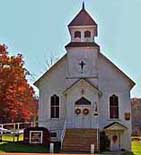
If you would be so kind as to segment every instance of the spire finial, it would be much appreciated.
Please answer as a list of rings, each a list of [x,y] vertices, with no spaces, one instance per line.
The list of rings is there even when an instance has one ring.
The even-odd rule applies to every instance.
[[[86,9],[85,8],[85,4],[83,0],[82,6],[82,10]]]

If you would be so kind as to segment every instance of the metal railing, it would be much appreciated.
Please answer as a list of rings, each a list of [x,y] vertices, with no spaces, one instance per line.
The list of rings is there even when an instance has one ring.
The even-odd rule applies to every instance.
[[[63,143],[66,131],[67,123],[66,119],[64,122],[64,125],[61,136],[61,150],[63,146]]]

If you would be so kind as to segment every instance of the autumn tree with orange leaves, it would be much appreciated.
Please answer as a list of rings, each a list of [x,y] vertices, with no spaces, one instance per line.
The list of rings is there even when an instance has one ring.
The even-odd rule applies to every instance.
[[[35,102],[35,96],[33,88],[28,84],[26,77],[29,73],[24,66],[24,63],[23,58],[21,54],[19,54],[15,56],[9,56],[6,45],[0,45],[0,123],[15,122],[28,121],[32,121],[34,117],[36,112],[37,102]]]

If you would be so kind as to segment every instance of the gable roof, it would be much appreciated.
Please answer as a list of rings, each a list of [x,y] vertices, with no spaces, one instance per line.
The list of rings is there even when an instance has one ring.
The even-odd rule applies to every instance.
[[[72,42],[68,43],[65,47],[65,48],[72,47],[95,47],[99,49],[100,49],[100,46],[94,42]]]
[[[97,25],[96,23],[93,19],[85,9],[83,6],[82,9],[80,11],[70,23],[68,26],[70,27],[71,26],[95,26],[93,25],[97,26]]]
[[[36,87],[38,87],[39,81],[43,78],[53,69],[63,60],[66,58],[67,54],[66,54],[54,64],[42,75],[41,74],[40,78],[33,83]]]
[[[80,78],[77,80],[69,86],[69,87],[65,89],[63,93],[65,93],[75,85],[82,80],[83,80],[90,85],[95,89],[97,90],[99,95],[102,95],[102,92],[92,83],[87,79],[85,78]]]
[[[114,122],[112,123],[111,123],[103,128],[106,130],[124,130],[128,128],[122,124],[118,122]]]
[[[100,52],[99,53],[101,57],[102,57],[109,63],[120,73],[128,80],[131,85],[131,89],[135,84],[135,82],[130,78],[122,71],[109,59]],[[62,58],[57,61],[51,68],[48,68],[50,69],[46,71],[38,80],[34,82],[34,85],[38,87],[38,84],[41,79],[47,75],[50,71],[56,67],[56,65],[57,65],[63,60],[66,58],[67,54],[65,54]],[[91,82],[86,79],[84,80],[87,81],[88,83],[92,83]],[[81,80],[80,78],[79,80],[75,81],[77,82]],[[100,90],[97,89],[99,88],[96,88],[96,89],[101,92],[102,93]],[[66,91],[68,89],[67,87]],[[92,85],[94,84],[90,84]]]
[[[102,57],[109,63],[120,73],[128,80],[131,85],[131,89],[135,84],[135,82],[128,76],[120,69],[109,59],[100,52],[99,53],[101,57]]]

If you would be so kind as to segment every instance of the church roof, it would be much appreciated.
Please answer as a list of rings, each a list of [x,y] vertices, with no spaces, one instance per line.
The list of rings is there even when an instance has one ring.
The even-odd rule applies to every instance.
[[[122,74],[120,75],[122,75],[128,80],[131,85],[131,88],[134,87],[135,83],[133,80],[120,69],[118,69],[120,68],[116,66],[113,62],[100,52],[99,51],[99,55],[102,57],[109,63],[120,73]]]
[[[122,75],[128,80],[131,85],[131,89],[135,84],[135,82],[130,78],[128,77],[130,76],[128,76],[122,71],[109,59],[100,52],[99,51],[99,56],[103,57],[104,59],[105,60],[109,63]],[[46,76],[47,76],[48,73],[53,69],[61,62],[65,59],[66,59],[67,55],[66,53],[62,58],[55,63],[51,68],[50,67],[48,71],[47,71],[36,81],[34,83],[35,86],[39,87],[39,84],[38,86],[39,82],[40,81]],[[77,82],[81,80],[79,78],[79,80]],[[89,82],[90,84],[90,81],[86,81]]]
[[[98,93],[101,97],[102,93],[92,82],[91,83],[88,79],[84,78],[80,78],[73,83],[67,88],[65,89],[63,93],[65,93],[75,85],[79,82],[83,80],[93,87],[93,88],[97,90]]]
[[[66,53],[62,58],[61,58],[54,64],[44,73],[33,83],[36,87],[39,87],[38,83],[39,85],[39,81],[40,81],[46,76],[47,76],[48,73],[52,70],[61,62],[65,59],[66,59],[67,55]]]
[[[70,23],[68,26],[93,26],[93,25],[97,26],[96,22],[94,20],[85,9],[84,2],[82,8],[80,11],[76,16]]]
[[[118,122],[114,122],[112,123],[111,123],[103,128],[106,130],[124,130],[128,128],[122,124]]]
[[[100,48],[100,46],[94,42],[72,42],[68,43],[65,47],[65,48],[70,47],[95,47]]]
[[[95,22],[85,9],[84,4],[83,2],[83,6],[82,8],[75,18],[72,21],[69,25],[70,26],[81,26],[85,25],[90,26],[97,26],[96,22]],[[94,42],[71,42],[65,46],[66,48],[73,47],[95,47],[99,49],[100,49],[100,46]],[[122,75],[127,79],[130,84],[131,88],[135,85],[134,81],[132,80],[122,71],[105,56],[99,51],[99,56],[104,58],[103,59],[105,60],[110,64]],[[64,55],[64,56],[47,71],[36,81],[34,83],[35,86],[39,87],[39,81],[40,81],[52,70],[64,60],[66,60],[67,54]]]

